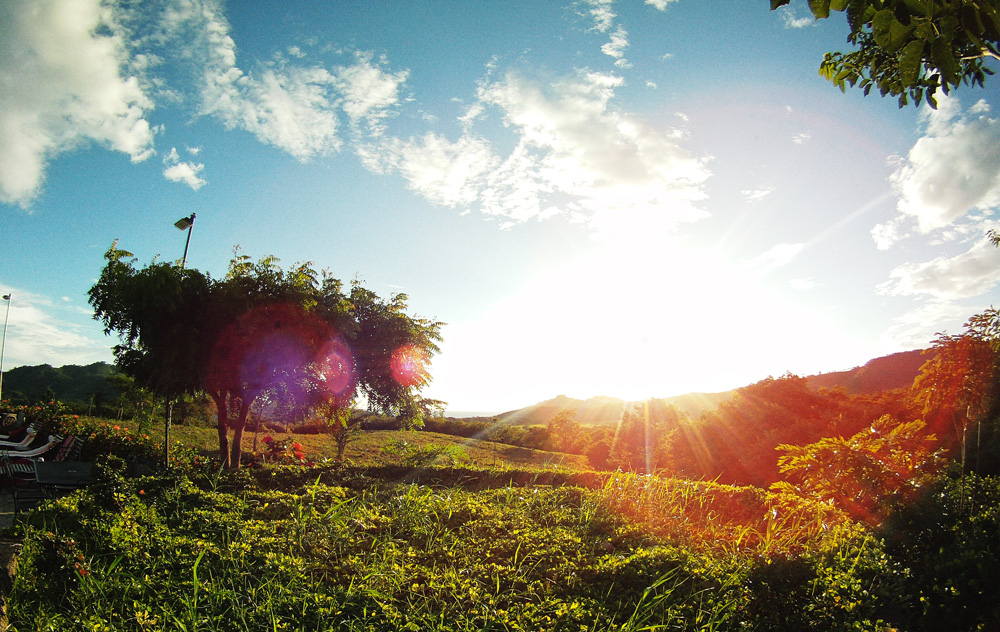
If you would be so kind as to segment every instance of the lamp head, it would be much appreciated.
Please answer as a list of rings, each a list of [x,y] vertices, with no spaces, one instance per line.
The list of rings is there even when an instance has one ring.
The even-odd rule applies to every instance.
[[[185,230],[189,228],[193,225],[195,218],[195,214],[193,213],[188,217],[184,217],[177,221],[174,225],[180,230]]]

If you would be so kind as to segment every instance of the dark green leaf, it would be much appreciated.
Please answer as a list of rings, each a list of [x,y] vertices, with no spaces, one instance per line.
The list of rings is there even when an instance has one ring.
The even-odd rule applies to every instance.
[[[812,13],[816,19],[828,18],[830,9],[831,0],[809,0],[809,6]]]
[[[875,14],[872,20],[872,34],[877,45],[884,48],[888,48],[890,43],[890,30],[892,23],[897,21],[892,11],[888,9],[883,9]]]
[[[915,83],[919,76],[922,63],[922,56],[924,47],[924,43],[919,40],[915,40],[906,45],[899,57],[898,66],[900,79],[904,85],[910,85]]]
[[[959,83],[958,68],[959,62],[954,58],[952,49],[941,37],[933,41],[931,45],[931,59],[934,66],[940,70],[946,83],[953,84]]]

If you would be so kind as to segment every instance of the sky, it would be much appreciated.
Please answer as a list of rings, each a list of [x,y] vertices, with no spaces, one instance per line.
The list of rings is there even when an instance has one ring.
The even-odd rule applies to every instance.
[[[182,258],[186,236],[173,222],[196,213],[186,264],[221,278],[236,246],[254,259],[274,254],[286,266],[307,260],[345,281],[359,279],[379,294],[407,293],[411,313],[447,323],[425,395],[447,402],[450,411],[503,412],[555,397],[611,396],[630,400],[726,390],[789,372],[800,375],[848,369],[889,353],[927,347],[939,332],[959,333],[968,317],[1000,302],[1000,252],[985,239],[1000,202],[1000,81],[955,91],[933,111],[834,87],[816,74],[823,52],[847,49],[844,15],[815,22],[803,0],[772,13],[764,0],[390,1],[0,0],[0,292],[10,295],[2,368],[112,361],[113,336],[105,336],[86,299],[113,241],[145,263]]]

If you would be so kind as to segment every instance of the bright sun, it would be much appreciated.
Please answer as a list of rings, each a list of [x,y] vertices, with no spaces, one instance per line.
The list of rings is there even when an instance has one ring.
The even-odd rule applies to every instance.
[[[603,243],[589,254],[561,268],[535,277],[518,295],[493,306],[481,320],[449,326],[441,358],[435,359],[433,374],[444,374],[464,400],[480,402],[478,410],[505,410],[529,405],[562,394],[583,399],[601,394],[635,401],[699,391],[726,390],[790,370],[798,372],[815,364],[817,358],[853,358],[857,347],[849,338],[831,329],[821,317],[774,291],[736,262],[691,248],[675,240],[662,239],[655,249]],[[490,357],[489,369],[474,376],[463,370],[474,357]],[[816,370],[849,368],[823,365]],[[452,402],[451,409],[460,410],[461,402]]]

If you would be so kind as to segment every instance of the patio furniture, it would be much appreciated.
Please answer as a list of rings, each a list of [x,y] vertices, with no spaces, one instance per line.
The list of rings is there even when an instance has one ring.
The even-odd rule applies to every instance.
[[[4,448],[0,445],[0,455],[6,455],[13,459],[35,458],[42,455],[61,443],[66,439],[59,435],[50,435],[46,443],[38,447],[28,450],[13,450]]]
[[[21,450],[26,449],[37,436],[38,428],[35,424],[28,426],[23,436],[19,437],[15,435],[15,439],[11,440],[5,440],[0,436],[0,449],[7,450]]]
[[[53,491],[77,489],[88,485],[93,481],[90,462],[70,461],[37,461],[35,465],[35,480],[40,487],[53,489]]]
[[[12,495],[14,508],[14,515],[17,516],[21,511],[29,509],[44,500],[48,499],[48,495],[35,479],[33,465],[30,473],[26,472],[23,466],[15,468],[10,458],[5,453],[0,456],[0,472],[3,476],[4,480],[10,487]]]

